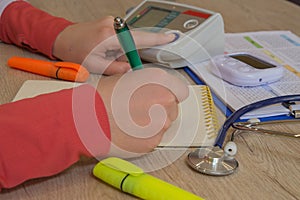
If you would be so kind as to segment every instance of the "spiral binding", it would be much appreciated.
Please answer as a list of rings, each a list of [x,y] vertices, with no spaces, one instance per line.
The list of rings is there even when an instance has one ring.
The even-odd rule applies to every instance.
[[[212,139],[217,137],[217,133],[219,129],[219,124],[216,111],[214,104],[213,98],[209,87],[207,86],[205,86],[201,91],[202,94],[201,99],[203,107],[204,112],[203,112],[205,116],[204,117],[205,126],[207,135],[209,139]]]

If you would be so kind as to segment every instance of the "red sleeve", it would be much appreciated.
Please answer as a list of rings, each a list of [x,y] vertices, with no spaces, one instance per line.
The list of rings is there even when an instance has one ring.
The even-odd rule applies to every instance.
[[[0,40],[6,43],[14,44],[18,46],[26,48],[34,52],[39,52],[47,56],[52,59],[55,59],[52,54],[53,45],[58,34],[64,29],[73,23],[62,18],[56,17],[53,16],[32,6],[28,2],[22,1],[16,1],[8,5],[3,12],[0,19]]]
[[[41,95],[34,98],[22,100],[8,104],[0,105],[0,188],[11,188],[27,180],[40,177],[50,176],[59,173],[74,163],[78,161],[81,155],[90,156],[102,156],[108,154],[110,146],[110,131],[108,117],[102,100],[99,95],[93,87],[88,85],[84,85],[73,89],[69,89],[49,94]]]

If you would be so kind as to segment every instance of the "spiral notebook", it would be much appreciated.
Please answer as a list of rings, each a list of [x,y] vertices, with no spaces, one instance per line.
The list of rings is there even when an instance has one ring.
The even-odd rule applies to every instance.
[[[189,97],[179,104],[179,115],[164,135],[160,145],[157,147],[169,147],[173,148],[180,147],[188,148],[189,147],[210,146],[215,142],[217,131],[219,127],[215,109],[211,93],[208,87],[204,85],[194,85],[189,87]],[[54,92],[63,89],[75,87],[80,84],[62,81],[28,80],[22,86],[13,100],[15,101],[36,96],[40,94]]]
[[[185,100],[179,104],[179,114],[177,118],[173,123],[171,127],[166,132],[159,147],[182,147],[186,148],[190,147],[209,146],[213,145],[217,136],[219,125],[213,100],[209,87],[205,85],[193,85],[189,87],[189,97]]]

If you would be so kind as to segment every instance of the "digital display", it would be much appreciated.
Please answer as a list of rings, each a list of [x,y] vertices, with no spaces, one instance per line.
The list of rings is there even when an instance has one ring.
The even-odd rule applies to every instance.
[[[272,68],[276,67],[276,66],[272,64],[255,57],[247,54],[241,54],[237,55],[231,55],[229,56],[235,59],[245,63],[257,69],[263,69]]]
[[[154,27],[167,17],[170,13],[170,11],[153,7],[150,7],[145,14],[144,14],[137,19],[132,25],[136,27]]]

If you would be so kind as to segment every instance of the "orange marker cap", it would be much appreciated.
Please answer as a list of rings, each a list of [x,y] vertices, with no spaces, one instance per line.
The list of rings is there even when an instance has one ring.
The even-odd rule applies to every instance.
[[[84,82],[88,79],[89,75],[89,73],[86,68],[78,64],[69,62],[57,62],[53,64],[58,68],[56,72],[56,77],[59,79],[69,80],[71,81]]]
[[[26,58],[14,56],[9,59],[7,63],[10,67],[19,69],[25,71],[41,75],[69,81],[84,82],[88,79],[89,75],[89,73],[86,68],[78,64],[69,62],[52,62],[34,59],[30,58]]]

